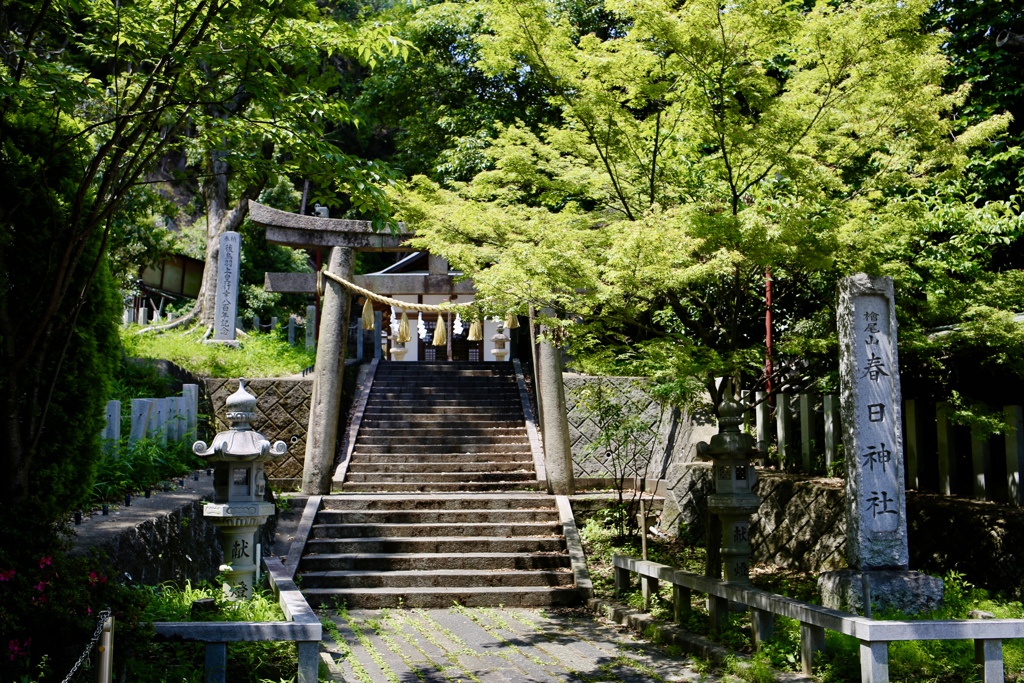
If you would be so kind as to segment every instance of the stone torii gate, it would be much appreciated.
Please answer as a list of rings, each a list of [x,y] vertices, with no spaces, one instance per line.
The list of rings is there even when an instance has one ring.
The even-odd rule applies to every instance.
[[[315,365],[302,480],[302,492],[309,494],[330,494],[333,461],[337,443],[344,365],[351,297],[342,285],[328,278],[322,278],[323,298],[319,323],[320,331]],[[369,222],[305,216],[278,210],[250,200],[249,214],[252,221],[266,230],[266,238],[269,243],[301,249],[330,249],[325,270],[349,281],[353,280],[353,251],[409,251],[401,243],[408,233],[375,232]],[[317,293],[317,274],[268,274],[267,281],[269,291],[305,293]]]
[[[472,282],[454,282],[445,259],[430,254],[427,274],[384,274],[357,276],[353,275],[353,251],[413,252],[402,243],[413,234],[403,229],[399,234],[374,231],[370,222],[306,216],[278,210],[249,200],[250,220],[265,229],[268,243],[303,249],[330,249],[326,271],[373,293],[385,292],[408,295],[475,294]],[[332,468],[336,449],[351,296],[344,286],[328,277],[318,278],[316,273],[266,273],[266,290],[275,292],[319,294],[323,296],[312,393],[301,489],[306,494],[329,494],[332,483]],[[559,494],[572,493],[572,464],[564,397],[560,382],[540,383],[540,402],[546,409],[541,421],[549,491]],[[538,355],[538,371],[544,377],[561,378],[561,366],[557,351],[542,343]]]

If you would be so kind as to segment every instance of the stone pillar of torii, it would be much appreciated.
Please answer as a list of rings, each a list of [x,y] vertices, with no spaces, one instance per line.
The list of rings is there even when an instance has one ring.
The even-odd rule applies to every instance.
[[[302,480],[302,492],[309,494],[322,494],[330,492],[334,456],[336,449],[351,296],[343,286],[326,277],[321,279],[323,298],[312,393]],[[265,229],[268,243],[309,250],[329,249],[326,270],[350,282],[353,278],[354,251],[406,251],[400,244],[406,235],[374,231],[370,222],[306,216],[282,211],[250,201],[249,214],[252,221]],[[317,274],[268,274],[268,291],[317,293]]]

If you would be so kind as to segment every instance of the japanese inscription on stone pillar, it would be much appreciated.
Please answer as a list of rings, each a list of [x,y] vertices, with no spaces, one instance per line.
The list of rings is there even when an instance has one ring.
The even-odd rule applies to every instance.
[[[838,316],[844,445],[847,474],[846,492],[848,533],[847,553],[850,566],[858,569],[907,568],[908,559],[901,417],[901,399],[897,347],[897,335],[892,279],[858,274],[844,279],[840,284]]]
[[[240,253],[240,233],[228,231],[221,236],[219,249],[217,287],[215,303],[214,331],[213,339],[227,341],[236,340],[236,330],[235,325],[236,319]]]

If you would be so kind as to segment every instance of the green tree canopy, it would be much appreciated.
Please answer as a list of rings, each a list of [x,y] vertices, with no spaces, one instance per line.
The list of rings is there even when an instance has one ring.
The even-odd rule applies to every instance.
[[[737,374],[757,377],[763,364],[763,281],[769,269],[776,282],[779,331],[805,354],[825,351],[834,324],[830,311],[837,276],[859,270],[907,278],[920,246],[938,230],[958,230],[930,214],[939,188],[949,188],[969,161],[969,151],[1004,131],[1010,117],[998,114],[965,126],[954,125],[949,113],[965,99],[966,90],[943,91],[948,64],[941,51],[942,38],[920,28],[929,3],[875,0],[807,5],[760,0],[725,5],[704,0],[679,5],[655,0],[609,1],[597,6],[616,19],[605,35],[586,31],[563,5],[542,0],[487,0],[486,31],[477,37],[486,74],[527,74],[542,81],[548,101],[561,113],[557,125],[507,125],[486,152],[494,166],[451,190],[417,178],[401,199],[402,215],[420,234],[417,244],[444,255],[473,278],[493,311],[550,306],[582,322],[562,324],[583,366],[627,368],[658,375],[678,398],[697,395],[710,377]],[[965,203],[951,189],[944,194],[963,223],[994,233],[1013,227],[987,220],[1001,211]]]
[[[349,155],[325,138],[325,120],[352,120],[346,103],[330,89],[339,77],[332,61],[342,55],[367,63],[408,49],[382,26],[350,27],[307,0],[243,3],[226,0],[145,0],[129,3],[95,0],[59,4],[46,0],[20,0],[0,6],[0,172],[5,188],[0,206],[0,400],[0,462],[5,472],[0,494],[41,529],[77,504],[87,488],[98,451],[98,428],[110,355],[118,352],[109,331],[118,307],[109,298],[106,256],[111,240],[148,216],[147,179],[169,152],[184,156],[184,169],[199,169],[211,241],[244,217],[245,200],[289,171],[315,178],[322,193],[343,197],[355,209],[380,219],[387,169]],[[12,523],[3,530],[31,534],[33,529]],[[37,515],[24,505],[38,502]]]

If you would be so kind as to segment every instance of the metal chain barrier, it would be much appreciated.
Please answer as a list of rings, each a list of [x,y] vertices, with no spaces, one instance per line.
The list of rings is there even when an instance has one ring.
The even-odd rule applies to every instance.
[[[91,651],[98,641],[102,633],[104,624],[111,615],[110,608],[102,610],[99,614],[99,619],[94,634],[78,660],[62,683],[70,683],[79,668],[86,659]]]

